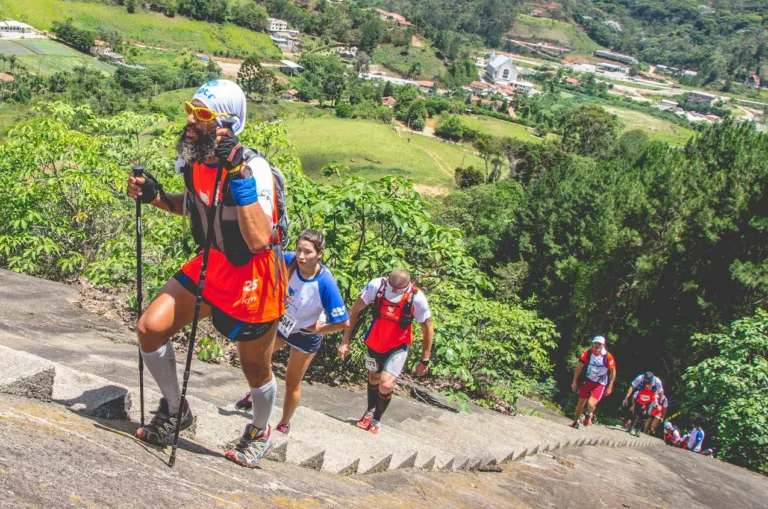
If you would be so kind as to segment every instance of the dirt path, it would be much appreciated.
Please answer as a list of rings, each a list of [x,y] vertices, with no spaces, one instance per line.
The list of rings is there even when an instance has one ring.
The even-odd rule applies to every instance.
[[[411,45],[414,47],[422,47],[423,45],[423,43],[417,36],[413,35],[411,41]]]

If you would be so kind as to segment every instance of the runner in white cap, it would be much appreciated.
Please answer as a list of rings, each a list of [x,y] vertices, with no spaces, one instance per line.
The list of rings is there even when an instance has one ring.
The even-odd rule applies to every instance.
[[[577,429],[580,427],[580,418],[586,404],[587,410],[583,423],[586,427],[592,423],[596,406],[604,394],[609,395],[613,392],[613,385],[616,378],[616,366],[614,358],[605,348],[605,338],[601,336],[595,336],[592,341],[592,348],[583,352],[578,361],[571,387],[573,391],[578,391],[579,400],[575,412],[575,419],[571,426]]]

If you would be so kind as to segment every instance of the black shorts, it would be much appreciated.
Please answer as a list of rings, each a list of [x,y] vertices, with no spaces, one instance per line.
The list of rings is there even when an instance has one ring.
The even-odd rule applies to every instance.
[[[261,323],[250,323],[239,320],[228,315],[212,304],[207,299],[203,298],[204,302],[211,307],[211,319],[215,329],[230,340],[237,342],[243,342],[256,340],[264,336],[277,321],[277,320]],[[187,290],[197,296],[197,284],[180,270],[172,277],[177,281]]]

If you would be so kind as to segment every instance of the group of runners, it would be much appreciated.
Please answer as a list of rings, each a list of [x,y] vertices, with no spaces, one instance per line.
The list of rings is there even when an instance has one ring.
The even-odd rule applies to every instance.
[[[278,390],[271,366],[273,353],[285,347],[289,348],[283,415],[274,431],[290,434],[291,420],[300,402],[302,381],[326,334],[344,331],[337,355],[346,359],[361,311],[372,307],[372,323],[365,334],[367,379],[367,406],[356,426],[377,435],[381,430],[381,420],[409,355],[414,319],[422,329],[422,352],[414,373],[420,377],[428,372],[433,334],[430,309],[425,295],[415,286],[408,271],[400,269],[368,282],[348,312],[331,271],[321,262],[325,248],[324,233],[309,229],[299,235],[293,252],[282,253],[286,243],[285,190],[281,177],[258,151],[242,146],[238,138],[246,123],[246,98],[239,86],[230,80],[214,80],[203,85],[185,105],[187,124],[177,143],[177,170],[184,176],[185,192],[166,195],[160,183],[148,174],[129,176],[127,190],[128,197],[172,213],[190,217],[199,252],[168,281],[140,316],[137,329],[141,358],[163,394],[152,420],[136,431],[138,439],[161,445],[177,428],[186,429],[193,424],[193,411],[182,395],[171,337],[194,320],[199,280],[204,279],[199,318],[211,318],[213,326],[235,344],[249,391],[234,405],[253,414],[240,439],[224,456],[229,460],[252,469],[271,447],[273,430],[269,423]],[[571,387],[579,396],[573,428],[592,425],[595,408],[603,396],[612,394],[616,377],[616,361],[605,347],[605,338],[597,335],[579,358]],[[632,414],[626,428],[637,437],[639,425],[654,434],[670,406],[661,381],[649,371],[634,378],[623,402]],[[700,452],[704,436],[700,423],[684,437],[669,421],[664,424],[666,442]],[[210,256],[203,272],[203,247],[210,238]]]
[[[254,468],[270,449],[273,430],[269,423],[278,390],[270,362],[275,351],[290,347],[283,412],[275,432],[290,434],[291,419],[300,401],[302,380],[326,334],[345,331],[337,353],[343,360],[348,354],[355,327],[362,311],[371,306],[372,322],[365,335],[368,376],[367,406],[356,426],[377,435],[397,380],[403,372],[409,353],[414,319],[422,329],[422,352],[414,373],[420,377],[428,372],[433,334],[430,309],[425,295],[415,286],[408,271],[399,269],[369,282],[348,312],[332,273],[321,262],[325,246],[324,233],[308,229],[299,234],[294,252],[282,253],[284,196],[281,177],[258,151],[243,147],[238,138],[246,123],[246,97],[236,82],[218,79],[204,84],[185,105],[187,124],[177,143],[177,170],[184,175],[185,192],[168,195],[150,174],[129,176],[126,190],[129,197],[171,213],[191,217],[192,232],[199,246],[211,237],[208,267],[203,272],[203,248],[168,281],[140,316],[137,331],[142,360],[163,395],[151,421],[135,433],[140,440],[163,445],[179,425],[182,430],[193,425],[193,413],[186,399],[181,413],[182,394],[171,337],[193,321],[199,280],[204,278],[200,318],[210,317],[215,328],[235,344],[249,390],[235,407],[253,412],[240,439],[224,456],[242,466]],[[221,164],[223,180],[216,182]]]
[[[684,435],[669,421],[665,421],[669,407],[669,400],[665,394],[662,381],[649,370],[633,379],[622,402],[623,406],[629,410],[630,417],[625,425],[629,434],[638,436],[641,425],[644,433],[655,435],[660,423],[664,422],[664,439],[667,444],[701,453],[705,434],[701,427],[701,419],[697,418],[691,431]],[[575,412],[575,419],[570,426],[576,429],[593,424],[595,408],[604,395],[611,395],[616,377],[616,362],[611,353],[606,350],[604,336],[595,336],[592,341],[592,348],[586,350],[579,356],[571,387],[578,395],[578,401]],[[713,452],[709,448],[706,452]]]

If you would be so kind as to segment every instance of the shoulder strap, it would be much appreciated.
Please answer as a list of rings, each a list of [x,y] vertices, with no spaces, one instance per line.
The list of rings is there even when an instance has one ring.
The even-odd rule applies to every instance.
[[[375,308],[380,308],[382,304],[384,298],[386,286],[387,281],[386,278],[382,278],[382,281],[378,290],[376,296],[374,303]]]

